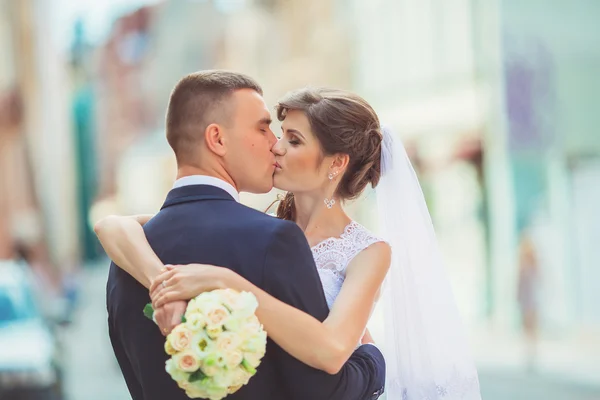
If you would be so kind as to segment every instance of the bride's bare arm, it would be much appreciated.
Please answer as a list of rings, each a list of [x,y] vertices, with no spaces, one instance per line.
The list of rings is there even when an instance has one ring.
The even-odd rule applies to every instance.
[[[151,287],[152,298],[156,307],[174,300],[189,299],[205,291],[227,287],[242,291],[248,291],[255,294],[259,303],[257,315],[271,339],[293,356],[312,367],[334,374],[338,372],[351,355],[363,334],[381,285],[389,268],[391,260],[391,249],[386,243],[380,242],[372,245],[357,255],[348,267],[344,283],[327,319],[322,323],[314,317],[279,300],[232,271],[225,268],[195,264],[175,267],[157,277]],[[166,280],[166,289],[159,284]]]
[[[138,215],[134,216],[109,216],[102,219],[95,224],[94,230],[97,235],[102,246],[111,260],[117,265],[128,273],[135,279],[147,288],[149,287],[152,279],[158,275],[163,267],[162,263],[150,246],[144,233],[142,226],[151,219],[154,215]]]

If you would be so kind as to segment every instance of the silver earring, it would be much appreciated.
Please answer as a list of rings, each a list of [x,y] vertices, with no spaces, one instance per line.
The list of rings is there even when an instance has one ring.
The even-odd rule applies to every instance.
[[[328,209],[331,209],[334,205],[336,203],[334,198],[330,199],[326,198],[325,197],[324,202]],[[337,176],[338,172],[336,171],[337,172],[329,173],[328,175],[328,179],[331,180],[332,180]]]

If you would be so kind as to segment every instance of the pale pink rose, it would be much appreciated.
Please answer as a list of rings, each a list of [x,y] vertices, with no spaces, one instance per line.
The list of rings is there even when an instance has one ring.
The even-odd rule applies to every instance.
[[[183,352],[173,357],[176,358],[177,367],[181,370],[185,372],[192,372],[196,371],[199,367],[199,361],[193,353],[189,352]]]
[[[168,339],[170,343],[172,348],[177,351],[182,351],[186,349],[190,346],[192,336],[192,332],[184,325],[179,325],[173,329],[173,330],[169,335]]]
[[[217,339],[216,343],[217,349],[223,352],[234,349],[239,346],[240,342],[238,337],[234,334],[230,332],[223,332]]]
[[[212,325],[222,325],[225,321],[229,315],[228,311],[222,306],[217,306],[215,307],[210,309],[207,314],[207,319],[209,324]]]

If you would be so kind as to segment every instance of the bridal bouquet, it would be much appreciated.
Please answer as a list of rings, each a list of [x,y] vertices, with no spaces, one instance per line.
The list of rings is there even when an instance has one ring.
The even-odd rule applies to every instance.
[[[229,289],[201,293],[189,302],[181,324],[175,327],[165,340],[165,352],[172,357],[166,362],[166,370],[190,398],[204,398],[212,400],[219,400],[235,392],[250,380],[265,353],[267,335],[255,314],[258,303],[254,295],[248,292],[239,292]],[[143,313],[149,318],[153,318],[152,305],[148,304]]]

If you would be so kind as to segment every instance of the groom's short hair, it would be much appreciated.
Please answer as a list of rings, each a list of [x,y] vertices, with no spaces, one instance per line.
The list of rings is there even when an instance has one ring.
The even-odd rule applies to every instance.
[[[171,93],[166,118],[166,133],[167,139],[175,154],[178,162],[192,161],[198,143],[202,140],[204,132],[209,125],[215,123],[226,124],[231,117],[231,107],[228,107],[227,101],[235,91],[243,89],[252,89],[262,95],[263,91],[259,84],[252,78],[244,74],[222,70],[204,70],[187,75],[179,81]]]

